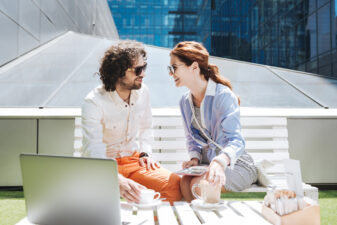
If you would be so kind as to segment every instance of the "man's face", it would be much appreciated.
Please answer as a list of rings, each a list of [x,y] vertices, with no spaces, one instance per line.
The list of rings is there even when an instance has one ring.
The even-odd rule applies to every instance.
[[[140,69],[139,68],[139,67],[143,67],[146,63],[143,57],[139,56],[132,68],[130,68],[125,72],[125,76],[121,78],[120,79],[118,82],[121,87],[129,90],[140,89],[142,84],[142,81],[145,76],[145,71]],[[136,75],[136,71],[139,70],[140,72],[138,76]]]

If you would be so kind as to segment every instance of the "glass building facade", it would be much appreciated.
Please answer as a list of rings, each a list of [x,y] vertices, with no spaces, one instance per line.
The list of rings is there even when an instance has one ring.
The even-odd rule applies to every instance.
[[[107,0],[111,10],[121,39],[135,39],[148,44],[171,48],[181,40],[193,40],[202,42],[212,55],[268,65],[310,72],[337,79],[337,0],[198,0],[194,1],[188,0],[123,0]]]
[[[310,72],[319,74],[329,77],[337,78],[337,55],[336,51],[337,33],[337,0],[256,0],[252,6],[250,12],[251,36],[252,62]]]
[[[210,46],[210,33],[211,27],[210,6],[211,2],[202,0],[189,1],[173,0],[108,0],[109,5],[120,37],[122,39],[134,39],[147,44],[171,48],[177,43],[184,40],[195,40],[204,43],[208,49]]]

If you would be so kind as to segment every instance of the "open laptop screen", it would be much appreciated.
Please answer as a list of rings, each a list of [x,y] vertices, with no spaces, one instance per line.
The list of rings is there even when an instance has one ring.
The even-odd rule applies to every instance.
[[[117,171],[117,164],[115,160],[110,159],[77,158],[71,157],[21,154],[20,159],[28,220],[32,223],[37,224],[70,224],[75,225],[79,224],[104,225],[121,224],[120,213],[120,198]]]

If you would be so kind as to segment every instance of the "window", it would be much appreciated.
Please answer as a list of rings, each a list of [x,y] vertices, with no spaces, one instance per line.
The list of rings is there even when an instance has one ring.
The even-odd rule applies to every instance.
[[[318,54],[320,54],[330,50],[331,49],[330,30],[330,4],[325,5],[325,6],[318,10],[318,22],[317,20],[318,26]]]

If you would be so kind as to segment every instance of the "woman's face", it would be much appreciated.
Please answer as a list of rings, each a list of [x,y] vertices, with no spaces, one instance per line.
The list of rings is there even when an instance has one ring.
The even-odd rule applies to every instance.
[[[174,80],[176,87],[180,87],[184,86],[188,83],[192,76],[190,67],[186,66],[183,62],[179,60],[179,58],[173,55],[171,55],[171,56],[170,62],[171,70],[169,73],[169,74]]]

